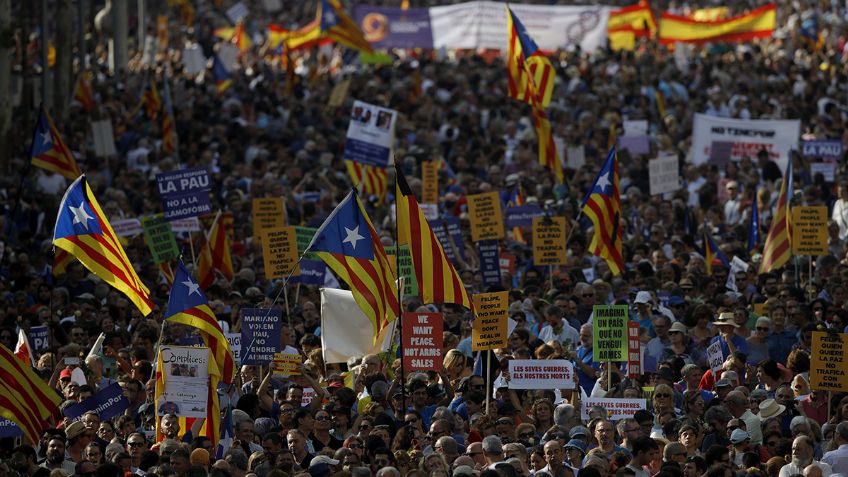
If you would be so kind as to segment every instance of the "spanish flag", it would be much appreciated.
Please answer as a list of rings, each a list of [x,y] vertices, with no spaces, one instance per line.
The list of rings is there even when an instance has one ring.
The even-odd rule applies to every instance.
[[[332,42],[332,40],[322,35],[320,21],[316,19],[311,22],[296,30],[289,30],[274,24],[269,25],[268,29],[267,46],[271,49],[277,49],[284,45],[288,51],[294,51],[300,49],[306,49],[319,44],[327,44]]]
[[[610,11],[608,23],[608,32],[615,32],[625,30],[633,32],[635,37],[653,37],[656,33],[657,28],[656,21],[648,3],[646,0],[641,0],[639,3],[618,9]]]
[[[759,38],[768,38],[772,36],[776,23],[776,4],[768,4],[747,14],[716,21],[697,21],[693,19],[664,12],[660,18],[659,37],[661,44],[673,44],[677,42],[690,43],[744,42]]]

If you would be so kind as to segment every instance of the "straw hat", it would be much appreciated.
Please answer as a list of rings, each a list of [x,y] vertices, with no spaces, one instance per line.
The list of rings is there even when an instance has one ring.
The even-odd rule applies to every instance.
[[[715,326],[732,326],[737,329],[739,326],[734,319],[734,314],[731,312],[722,312],[714,323]]]
[[[768,399],[763,401],[759,405],[759,416],[761,420],[780,415],[786,410],[786,406],[777,403],[776,399]]]

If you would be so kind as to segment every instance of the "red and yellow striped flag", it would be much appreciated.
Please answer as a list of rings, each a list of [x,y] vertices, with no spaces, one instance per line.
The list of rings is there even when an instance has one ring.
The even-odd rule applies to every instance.
[[[624,270],[624,261],[622,251],[622,239],[620,220],[620,192],[618,168],[616,151],[613,146],[592,186],[587,193],[582,206],[583,213],[591,220],[594,230],[592,238],[588,248],[589,252],[604,259],[608,265],[613,275],[620,275]]]
[[[770,38],[775,30],[776,22],[776,4],[769,4],[751,11],[750,13],[722,20],[710,21],[697,21],[693,19],[664,12],[660,18],[659,39],[661,44],[673,44],[677,42],[688,43],[697,43],[744,42],[759,38]]]
[[[542,109],[547,108],[551,100],[553,88],[556,78],[556,74],[551,62],[542,52],[530,36],[518,18],[507,6],[508,32],[508,51],[507,55],[508,77],[508,90],[510,97],[531,104],[535,101]]]
[[[161,99],[156,88],[155,81],[151,80],[147,86],[146,86],[142,96],[142,105],[144,108],[146,116],[152,120],[156,118],[162,105]]]
[[[792,161],[790,158],[781,184],[781,188],[777,203],[777,208],[772,220],[768,235],[767,235],[763,251],[763,256],[759,273],[767,273],[784,265],[789,259],[791,255],[791,236],[792,232],[790,210],[790,203],[793,193]]]
[[[60,396],[45,383],[35,372],[31,367],[21,362],[13,352],[4,346],[0,345],[0,416],[16,423],[23,431],[25,436],[32,442],[38,442],[44,429],[51,427],[50,418],[57,422],[62,418],[58,406],[61,401]]]
[[[379,200],[377,205],[383,205],[387,194],[387,185],[388,179],[387,170],[384,168],[363,164],[350,160],[345,160],[345,165],[353,183],[354,187],[360,188],[361,192],[369,196],[377,196]]]
[[[234,273],[230,250],[225,228],[223,225],[222,214],[219,213],[214,220],[207,239],[201,249],[198,265],[198,276],[201,286],[204,290],[213,284],[215,277],[215,270],[219,271],[228,281],[234,279]]]
[[[63,141],[48,112],[42,106],[35,129],[30,154],[31,164],[40,168],[57,173],[68,179],[73,180],[80,176],[81,172],[71,152]]]
[[[94,97],[90,83],[88,79],[88,74],[84,72],[81,72],[77,79],[74,90],[74,100],[78,101],[86,112],[91,112],[94,107]]]

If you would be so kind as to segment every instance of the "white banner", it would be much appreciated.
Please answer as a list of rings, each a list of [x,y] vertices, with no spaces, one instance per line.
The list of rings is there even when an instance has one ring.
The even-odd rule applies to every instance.
[[[606,45],[609,7],[598,6],[527,5],[514,3],[510,7],[541,50],[573,49],[578,43],[584,52],[591,52]],[[490,49],[507,50],[507,16],[505,3],[490,1],[478,1],[434,7],[429,10],[434,49]]]
[[[172,413],[182,417],[205,418],[208,401],[208,389],[209,385],[208,366],[210,355],[210,348],[163,346],[160,351],[162,357],[165,386],[164,392],[156,402],[157,415]]]
[[[635,412],[642,409],[646,409],[646,399],[601,398],[585,398],[581,400],[581,413],[584,420],[589,420],[589,410],[594,406],[600,406],[607,410],[609,420],[619,420],[633,416]]]
[[[678,156],[665,156],[649,161],[649,173],[650,195],[657,195],[678,190],[680,187],[678,160]]]
[[[569,360],[557,359],[555,360],[509,360],[508,367],[510,376],[509,389],[573,389],[575,385],[574,381],[573,366]]]
[[[746,120],[722,118],[700,114],[694,114],[691,162],[697,165],[706,162],[712,158],[720,162],[730,159],[736,161],[747,155],[755,160],[760,150],[764,149],[769,152],[770,159],[776,162],[782,171],[785,170],[790,150],[798,150],[798,141],[800,133],[800,120]]]
[[[359,357],[369,354],[375,354],[389,349],[391,339],[397,320],[395,320],[384,330],[384,334],[375,346],[373,338],[373,326],[356,303],[351,291],[326,288],[321,288],[321,336],[323,356],[326,363],[342,363],[353,357]]]

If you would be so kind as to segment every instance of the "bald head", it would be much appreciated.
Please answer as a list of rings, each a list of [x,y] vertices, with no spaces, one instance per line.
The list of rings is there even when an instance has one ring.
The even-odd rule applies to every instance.
[[[811,464],[804,468],[803,473],[803,477],[824,477],[821,468],[815,464]]]

